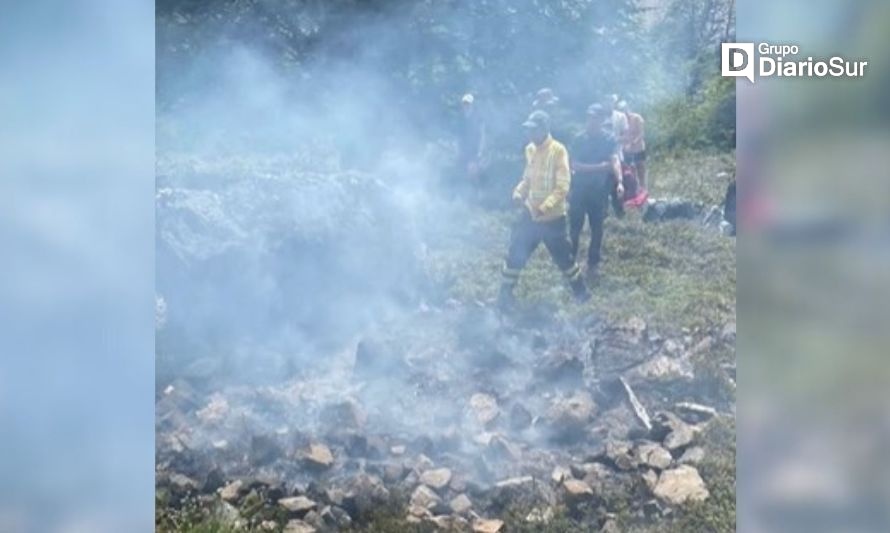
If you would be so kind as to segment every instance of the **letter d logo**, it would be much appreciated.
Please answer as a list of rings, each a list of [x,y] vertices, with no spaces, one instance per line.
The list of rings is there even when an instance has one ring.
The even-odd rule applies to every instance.
[[[754,43],[722,43],[721,50],[721,75],[725,77],[745,77],[754,83]]]

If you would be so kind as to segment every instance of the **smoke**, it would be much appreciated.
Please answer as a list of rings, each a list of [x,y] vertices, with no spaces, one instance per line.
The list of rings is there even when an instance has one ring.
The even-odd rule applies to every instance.
[[[209,391],[228,385],[275,385],[299,376],[300,399],[240,404],[266,432],[282,426],[318,429],[324,404],[357,397],[377,415],[377,429],[416,435],[441,434],[464,423],[467,406],[452,404],[452,397],[472,394],[481,381],[501,402],[520,393],[530,379],[536,333],[509,328],[487,312],[448,303],[447,289],[429,277],[430,256],[443,249],[484,250],[493,258],[506,248],[507,233],[484,227],[505,214],[481,209],[458,188],[453,137],[459,118],[457,102],[463,92],[473,90],[491,136],[493,155],[483,192],[503,205],[521,172],[524,135],[520,127],[537,88],[552,85],[562,96],[569,125],[581,125],[585,107],[606,92],[640,91],[631,73],[640,43],[616,41],[616,33],[586,19],[526,8],[480,13],[478,7],[422,2],[411,8],[300,8],[301,19],[294,25],[295,12],[260,1],[251,12],[232,14],[230,3],[197,11],[158,10],[158,216],[157,287],[165,308],[163,325],[158,332],[158,390],[182,377]],[[491,298],[497,290],[500,261],[491,259],[484,272],[464,270],[466,277],[489,280]],[[361,371],[361,354],[382,361],[364,369],[365,387],[357,389],[349,370]],[[583,351],[585,343],[570,331],[573,352]],[[237,428],[226,427],[207,441],[217,440]]]

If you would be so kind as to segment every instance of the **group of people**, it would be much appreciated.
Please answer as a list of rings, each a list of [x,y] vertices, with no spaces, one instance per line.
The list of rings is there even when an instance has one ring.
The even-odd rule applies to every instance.
[[[514,305],[514,291],[521,271],[540,243],[544,243],[554,262],[562,272],[578,302],[589,299],[588,284],[597,278],[601,255],[603,229],[610,198],[617,214],[622,215],[627,189],[632,186],[634,198],[644,197],[646,184],[644,121],[640,115],[629,111],[626,104],[613,95],[587,107],[585,128],[568,142],[567,121],[552,90],[544,87],[536,95],[532,112],[522,124],[529,140],[525,150],[525,166],[521,179],[512,191],[512,201],[523,213],[512,230],[508,251],[503,267],[498,303],[503,309]],[[474,110],[474,95],[466,94],[462,99],[465,129],[459,155],[470,180],[478,179],[486,142],[484,125]],[[578,260],[581,235],[585,222],[590,226],[590,238],[585,269]]]

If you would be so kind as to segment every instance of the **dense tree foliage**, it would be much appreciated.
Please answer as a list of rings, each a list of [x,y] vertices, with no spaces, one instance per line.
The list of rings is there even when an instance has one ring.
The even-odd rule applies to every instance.
[[[413,126],[425,130],[445,127],[459,97],[464,91],[473,90],[495,118],[495,137],[515,126],[515,119],[526,112],[536,89],[553,86],[567,109],[580,116],[585,106],[607,93],[619,93],[645,114],[667,112],[671,120],[650,121],[663,131],[653,132],[670,146],[687,144],[676,123],[694,121],[693,129],[704,134],[706,144],[730,145],[734,120],[734,85],[716,82],[720,41],[732,34],[732,0],[557,0],[481,0],[470,2],[455,0],[384,1],[334,0],[162,0],[158,2],[158,111],[173,111],[206,93],[206,86],[221,82],[213,69],[195,67],[225,60],[233,48],[247,47],[267,57],[303,98],[349,79],[331,72],[375,73],[375,91],[386,92],[388,106],[407,111]],[[670,114],[696,108],[688,119]],[[690,144],[700,144],[701,134]]]

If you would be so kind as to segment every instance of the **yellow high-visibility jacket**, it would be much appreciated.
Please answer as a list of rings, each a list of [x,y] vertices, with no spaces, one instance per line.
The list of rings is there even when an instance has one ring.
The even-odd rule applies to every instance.
[[[514,197],[523,199],[527,207],[531,207],[532,218],[537,221],[549,221],[566,215],[567,210],[566,199],[569,190],[571,177],[567,149],[549,135],[539,146],[529,142],[525,149],[526,165],[522,179],[513,191]]]

